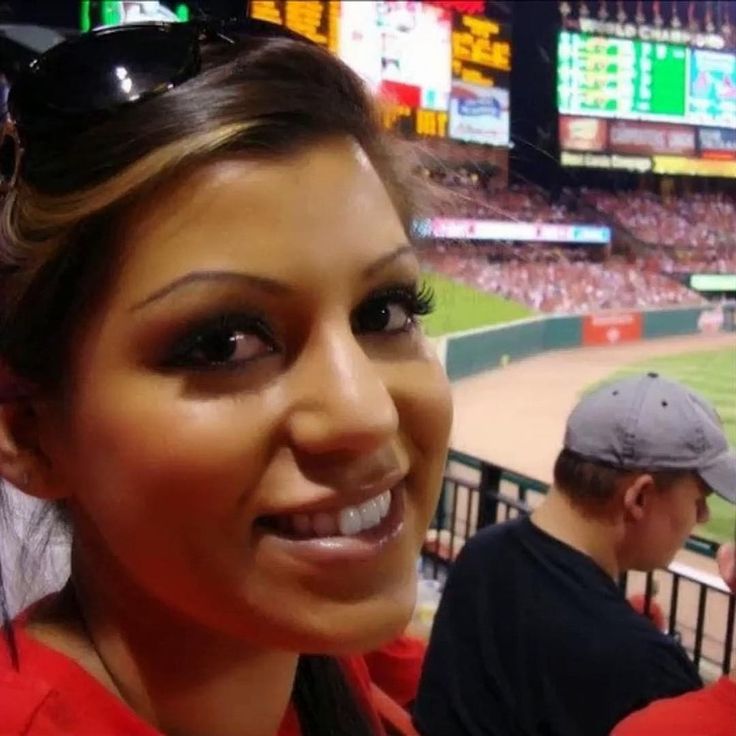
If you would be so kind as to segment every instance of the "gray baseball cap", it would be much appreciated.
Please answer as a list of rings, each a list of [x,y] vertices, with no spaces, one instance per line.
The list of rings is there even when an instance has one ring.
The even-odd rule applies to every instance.
[[[568,419],[564,442],[565,448],[587,459],[630,470],[693,470],[715,493],[736,505],[736,451],[730,448],[717,412],[704,398],[680,384],[652,373],[624,379],[600,388],[582,399]]]

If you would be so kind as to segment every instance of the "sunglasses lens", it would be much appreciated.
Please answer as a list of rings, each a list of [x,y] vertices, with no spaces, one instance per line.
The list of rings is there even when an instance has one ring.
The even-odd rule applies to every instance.
[[[123,26],[84,36],[59,45],[42,56],[18,81],[11,92],[9,107],[19,123],[25,127],[43,117],[36,114],[41,111],[47,116],[71,116],[112,109],[118,106],[164,90],[195,75],[199,69],[199,55],[196,35],[191,27],[183,24]]]

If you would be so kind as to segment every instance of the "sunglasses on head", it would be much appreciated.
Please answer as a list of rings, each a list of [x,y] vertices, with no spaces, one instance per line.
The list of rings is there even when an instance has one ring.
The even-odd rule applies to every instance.
[[[254,19],[246,19],[235,22],[144,23],[101,28],[54,46],[31,63],[18,77],[11,88],[0,140],[0,188],[6,191],[15,185],[24,155],[42,155],[43,140],[61,135],[68,141],[123,108],[161,94],[197,76],[202,69],[201,49],[204,45],[218,43],[235,47],[258,38],[282,38],[312,45],[311,41],[281,26]]]

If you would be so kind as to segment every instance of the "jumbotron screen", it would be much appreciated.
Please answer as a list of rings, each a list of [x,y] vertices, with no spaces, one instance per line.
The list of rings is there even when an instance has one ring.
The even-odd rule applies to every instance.
[[[562,165],[631,170],[645,172],[715,176],[736,176],[736,55],[670,43],[594,35],[564,30],[558,36],[558,77],[557,81],[561,158]]]
[[[284,25],[331,49],[364,78],[370,88],[388,103],[387,124],[410,133],[446,137],[498,146],[509,146],[509,88],[511,61],[511,39],[509,27],[482,15],[485,2],[417,1],[252,0],[249,7],[253,17]]]

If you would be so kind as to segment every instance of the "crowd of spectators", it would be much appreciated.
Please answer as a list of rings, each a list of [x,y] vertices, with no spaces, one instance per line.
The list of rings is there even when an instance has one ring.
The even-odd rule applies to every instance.
[[[526,245],[479,247],[464,245],[436,245],[422,250],[422,258],[427,267],[482,291],[496,294],[525,304],[535,310],[550,313],[586,312],[610,309],[629,309],[702,304],[705,299],[671,277],[649,268],[640,261],[631,262],[619,257],[610,257],[598,262],[591,259],[585,248],[563,248],[536,244]]]
[[[655,246],[661,252],[662,268],[667,271],[688,270],[688,264],[700,270],[721,271],[732,270],[736,264],[736,201],[722,192],[713,194],[693,193],[686,196],[662,197],[650,192],[581,190],[580,195],[582,201],[596,208],[643,242]]]
[[[432,211],[436,217],[505,220],[533,223],[607,224],[613,228],[613,246],[610,250],[552,246],[543,244],[485,245],[435,242],[424,254],[426,265],[482,290],[520,301],[539,311],[558,313],[590,310],[700,304],[705,300],[684,286],[678,276],[691,273],[736,273],[736,199],[722,192],[663,196],[647,191],[605,191],[593,189],[565,189],[554,198],[535,185],[514,184],[507,186],[482,147],[437,139],[423,143],[420,172],[443,192]]]
[[[550,201],[548,197],[539,189],[532,186],[520,185],[512,185],[507,188],[495,188],[485,173],[474,170],[469,165],[451,169],[440,169],[422,168],[422,174],[447,190],[447,195],[440,200],[436,209],[437,216],[460,218],[470,218],[519,221],[541,223],[565,223],[572,222],[576,219],[563,204]]]

